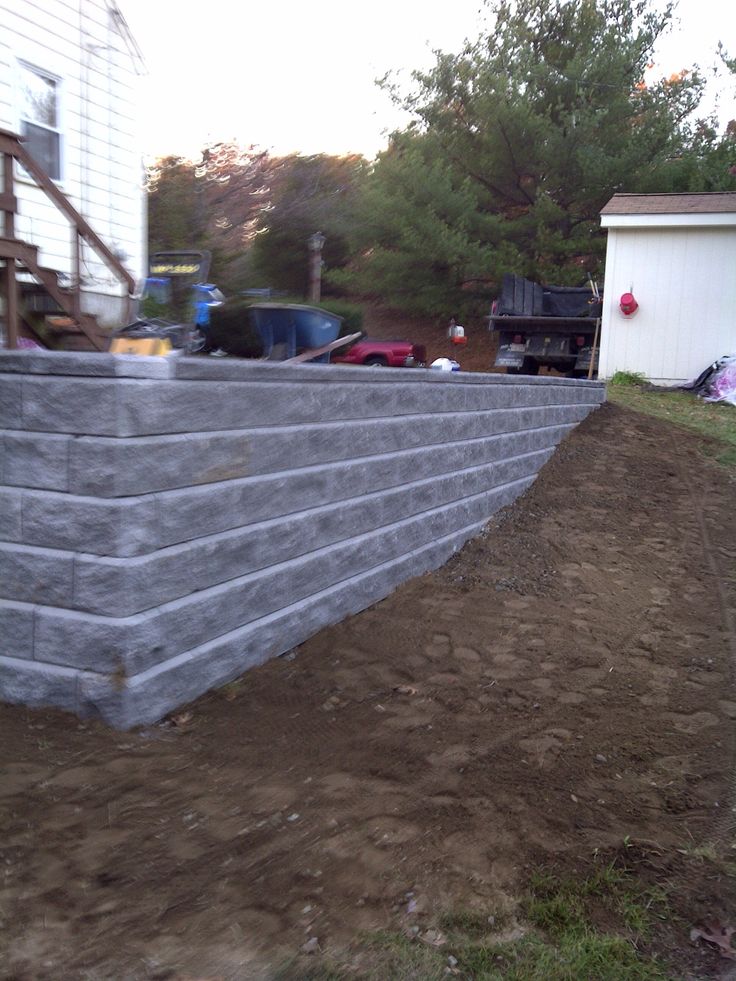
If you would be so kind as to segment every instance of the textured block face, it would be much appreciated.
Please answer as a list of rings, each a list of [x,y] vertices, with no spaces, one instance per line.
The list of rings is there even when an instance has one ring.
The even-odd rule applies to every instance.
[[[69,491],[74,494],[101,497],[124,497],[164,490],[216,483],[244,477],[250,473],[250,442],[248,434],[236,432],[198,433],[131,439],[80,438],[72,441],[69,451]]]
[[[26,544],[102,555],[131,556],[150,551],[157,544],[157,503],[151,494],[144,498],[98,499],[39,491],[25,491],[22,496],[22,541]]]
[[[7,374],[0,374],[0,428],[7,429],[21,429],[22,416],[21,381],[20,377]]]
[[[121,728],[153,720],[184,701],[303,641],[313,632],[379,600],[408,577],[433,569],[529,486],[557,443],[605,397],[602,386],[559,380],[454,375],[412,370],[375,373],[332,366],[283,366],[207,360],[40,354],[25,359],[16,352],[0,352],[0,677],[0,697],[33,705],[55,704],[82,714],[93,712]]]
[[[77,671],[50,665],[4,657],[0,655],[0,698],[5,701],[35,707],[50,705],[73,712],[80,712],[79,689],[80,676]]]
[[[18,659],[31,659],[34,655],[34,610],[32,606],[18,603],[12,603],[0,600],[0,656]]]
[[[125,385],[126,381],[114,383],[109,379],[71,378],[60,376],[31,375],[22,377],[22,428],[26,430],[57,433],[90,433],[104,435],[117,435],[119,427],[117,417],[118,385]],[[7,425],[3,428],[21,428],[17,426]]]
[[[0,541],[18,541],[22,539],[21,499],[19,493],[14,490],[0,487]]]
[[[38,488],[63,491],[68,489],[67,468],[70,438],[66,436],[57,436],[41,433],[30,433],[6,431],[2,437],[2,450],[4,461],[2,476],[3,482],[8,485],[26,488]]]
[[[0,580],[4,599],[17,600],[54,606],[70,606],[72,597],[74,556],[70,553],[62,553],[47,549],[2,543],[0,547]]]

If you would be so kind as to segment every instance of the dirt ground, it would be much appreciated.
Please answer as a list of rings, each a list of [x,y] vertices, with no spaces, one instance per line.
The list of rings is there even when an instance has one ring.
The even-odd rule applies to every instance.
[[[463,371],[498,372],[504,373],[506,369],[493,369],[497,350],[497,335],[488,330],[487,322],[479,318],[466,325],[465,345],[455,345],[447,336],[449,320],[440,322],[420,317],[410,317],[405,313],[393,311],[380,305],[363,303],[364,319],[363,329],[367,336],[388,340],[406,340],[426,346],[427,365],[438,358],[450,358],[457,361]]]
[[[651,854],[677,856],[714,843],[721,851],[733,843],[736,697],[733,684],[736,530],[733,477],[700,455],[698,437],[607,403],[568,438],[528,493],[439,571],[411,581],[388,598],[155,726],[123,734],[55,712],[0,706],[0,975],[17,979],[78,979],[269,978],[272,967],[307,943],[329,954],[346,948],[363,930],[431,926],[442,909],[512,910],[528,869],[541,861],[571,866],[598,850],[638,843]],[[733,912],[732,883],[703,876],[677,885],[685,915]],[[666,942],[684,976],[717,976],[718,960],[692,951],[680,924]]]

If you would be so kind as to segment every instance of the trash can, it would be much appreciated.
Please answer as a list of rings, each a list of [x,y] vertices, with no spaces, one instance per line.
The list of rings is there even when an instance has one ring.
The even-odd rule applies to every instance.
[[[283,304],[264,303],[252,305],[249,309],[254,322],[263,340],[265,357],[271,357],[276,348],[283,348],[283,359],[295,356],[299,351],[316,348],[336,340],[339,336],[342,318],[320,308],[295,304]],[[330,352],[309,360],[324,363],[329,362]]]

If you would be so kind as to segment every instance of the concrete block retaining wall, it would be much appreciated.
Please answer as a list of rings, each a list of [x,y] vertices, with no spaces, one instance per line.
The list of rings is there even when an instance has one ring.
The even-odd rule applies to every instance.
[[[501,508],[526,490],[561,438],[605,398],[603,384],[562,379],[325,366],[55,353],[0,352],[0,699],[32,705],[52,704],[83,714],[95,713],[119,728],[152,721],[191,698],[300,643],[321,628],[378,601],[406,579],[439,566]]]

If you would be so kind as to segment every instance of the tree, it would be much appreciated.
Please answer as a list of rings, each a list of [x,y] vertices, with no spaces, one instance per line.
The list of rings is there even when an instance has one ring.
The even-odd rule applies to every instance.
[[[148,199],[148,243],[150,252],[202,247],[201,243],[206,234],[206,225],[204,209],[201,205],[201,195],[194,165],[187,159],[176,156],[169,156],[156,161],[147,173]]]
[[[414,122],[378,160],[365,195],[376,220],[365,225],[373,237],[361,235],[357,243],[364,256],[353,268],[353,282],[375,290],[388,283],[402,304],[411,305],[411,289],[421,310],[442,302],[446,312],[470,306],[484,295],[478,285],[496,285],[504,272],[514,271],[542,281],[575,284],[600,269],[604,247],[598,212],[615,191],[657,191],[686,180],[682,160],[706,148],[703,125],[691,122],[702,95],[703,81],[696,70],[654,82],[644,82],[656,40],[671,22],[672,8],[655,12],[642,0],[499,0],[486,4],[494,20],[490,29],[456,56],[439,53],[430,72],[414,74],[415,91],[407,95],[392,88],[393,97],[414,115]],[[421,251],[410,246],[416,236],[432,246],[425,270],[420,269]]]
[[[207,249],[212,253],[211,278],[227,291],[244,285],[238,278],[240,265],[252,242],[260,215],[268,205],[269,175],[277,164],[268,154],[253,147],[244,148],[232,143],[219,143],[206,146],[197,162],[178,157],[167,157],[157,161],[148,171],[149,205],[149,252],[185,249]]]
[[[471,287],[482,288],[494,256],[488,241],[492,217],[482,215],[477,208],[477,196],[470,180],[448,164],[433,134],[394,134],[391,145],[365,180],[356,209],[353,236],[357,253],[348,267],[330,274],[331,281],[349,290],[378,295],[393,306],[434,316],[448,307],[459,313],[463,306],[463,291]],[[513,249],[508,249],[506,259],[510,265],[518,264]]]
[[[364,159],[356,155],[338,157],[325,155],[303,156],[294,154],[276,161],[270,175],[270,188],[268,199],[257,220],[252,253],[253,268],[264,284],[300,295],[306,294],[308,285],[307,238],[319,230],[326,236],[323,257],[327,270],[340,269],[350,258],[348,238],[352,222],[355,196],[366,167]]]

